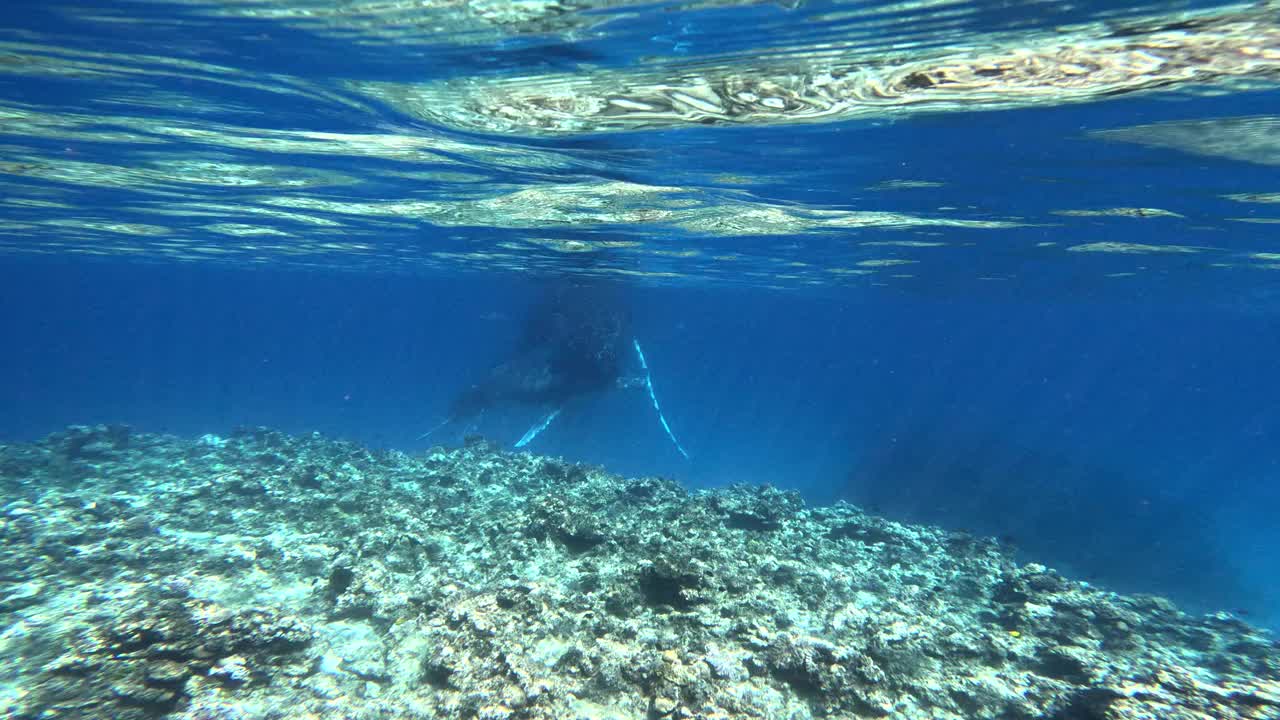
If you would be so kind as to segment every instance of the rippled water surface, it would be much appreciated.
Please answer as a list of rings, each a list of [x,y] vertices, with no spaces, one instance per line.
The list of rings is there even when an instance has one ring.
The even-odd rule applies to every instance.
[[[1029,292],[1191,292],[1216,302],[1265,304],[1280,260],[1277,90],[1280,68],[1280,15],[1275,4],[1151,3],[1116,9],[1111,3],[803,2],[698,1],[346,2],[256,0],[86,3],[19,3],[0,26],[0,244],[9,253],[70,253],[209,263],[277,263],[415,272],[422,269],[547,270],[643,276],[662,283],[731,283],[773,287],[889,284],[932,293],[993,284]]]

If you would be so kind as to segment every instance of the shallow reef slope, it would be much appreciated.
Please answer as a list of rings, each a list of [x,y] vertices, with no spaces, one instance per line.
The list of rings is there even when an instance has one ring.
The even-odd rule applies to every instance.
[[[311,436],[292,437],[260,428],[192,441],[100,425],[71,428],[36,444],[0,447],[0,716],[23,719],[446,718],[520,719],[803,718],[1183,719],[1280,718],[1280,648],[1269,636],[1225,614],[1192,619],[1159,598],[1110,594],[1035,565],[1019,565],[994,541],[878,519],[850,506],[805,509],[795,495],[759,486],[690,494],[666,479],[622,479],[595,468],[497,450],[483,443],[414,457]]]

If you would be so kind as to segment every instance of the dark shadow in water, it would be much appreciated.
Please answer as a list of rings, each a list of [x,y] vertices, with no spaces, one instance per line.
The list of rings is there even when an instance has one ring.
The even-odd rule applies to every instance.
[[[1044,563],[1069,575],[1118,591],[1160,594],[1179,602],[1186,610],[1200,612],[1226,609],[1245,614],[1263,607],[1258,589],[1247,586],[1225,560],[1230,551],[1217,540],[1207,513],[1191,501],[1164,496],[1150,479],[1134,477],[1056,452],[1018,447],[996,435],[969,434],[949,428],[919,428],[880,443],[877,451],[856,464],[847,478],[843,498],[881,515],[1001,538],[1017,548],[1022,560]]]
[[[535,408],[543,412],[555,411],[577,400],[620,386],[630,353],[630,314],[617,285],[565,277],[552,281],[531,305],[525,316],[520,334],[509,350],[472,385],[459,393],[451,404],[446,426],[475,426],[484,413]]]

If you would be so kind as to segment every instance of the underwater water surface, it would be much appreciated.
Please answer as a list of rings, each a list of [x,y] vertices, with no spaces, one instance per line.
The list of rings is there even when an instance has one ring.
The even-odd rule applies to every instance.
[[[997,538],[1018,557],[1108,590],[1166,596],[1191,613],[1225,612],[1259,626],[1280,627],[1280,14],[1277,2],[949,2],[533,0],[529,2],[254,0],[7,3],[0,35],[0,442],[32,442],[71,425],[117,424],[216,443],[240,426],[349,439],[380,452],[421,453],[484,436],[494,447],[587,462],[626,476],[662,476],[693,490],[768,483],[820,508],[842,501],[884,518]]]

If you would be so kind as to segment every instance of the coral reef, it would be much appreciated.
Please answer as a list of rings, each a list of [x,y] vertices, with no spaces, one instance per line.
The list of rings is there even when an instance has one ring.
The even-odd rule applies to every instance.
[[[1158,597],[1110,594],[1037,565],[1019,565],[997,541],[887,521],[846,505],[807,509],[794,494],[759,486],[693,493],[661,478],[623,479],[597,468],[497,450],[482,441],[412,457],[313,436],[291,437],[261,428],[187,440],[103,426],[72,428],[36,444],[0,446],[0,714],[22,720],[105,717],[210,720],[289,718],[474,718],[484,720],[831,718],[1118,720],[1280,717],[1280,648],[1269,636],[1227,614],[1191,618]]]

